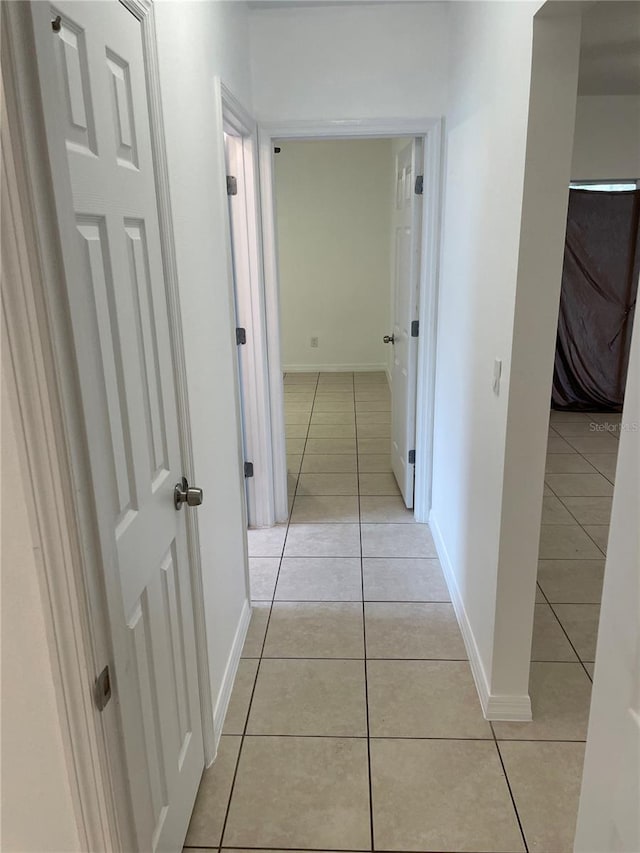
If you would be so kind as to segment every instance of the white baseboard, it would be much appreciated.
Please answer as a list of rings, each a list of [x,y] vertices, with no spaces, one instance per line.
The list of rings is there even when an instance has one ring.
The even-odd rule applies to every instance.
[[[222,732],[227,711],[245,640],[251,617],[251,603],[246,599],[239,619],[229,657],[225,670],[222,683],[218,695],[214,711],[214,732],[216,752]]]
[[[498,695],[490,693],[490,687],[473,632],[471,627],[453,568],[437,519],[432,511],[430,515],[429,524],[453,605],[463,638],[484,716],[489,721],[530,721],[532,717],[530,698],[528,694],[520,695]]]
[[[365,364],[359,363],[357,364],[330,364],[282,365],[282,371],[285,373],[310,372],[387,372],[387,367],[386,363]]]

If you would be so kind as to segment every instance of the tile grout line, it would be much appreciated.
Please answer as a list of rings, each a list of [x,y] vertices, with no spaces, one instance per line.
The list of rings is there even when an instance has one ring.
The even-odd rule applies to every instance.
[[[577,658],[577,660],[580,664],[585,672],[591,683],[593,683],[593,679],[588,671],[582,658],[569,636],[566,630],[554,608],[554,605],[549,600],[544,591],[540,588],[542,594],[553,615],[558,623],[569,644]],[[566,661],[563,663],[575,663],[575,661]],[[532,661],[532,663],[545,662],[545,661]]]
[[[368,670],[365,599],[362,536],[362,521],[360,483],[358,431],[356,404],[355,373],[353,379],[353,401],[355,424],[356,472],[358,495],[358,526],[360,549],[360,561],[362,608],[363,653],[366,723],[367,745],[367,762],[369,809],[369,826],[371,851],[375,850],[372,771],[371,758],[371,744],[368,681]]]
[[[518,810],[508,775],[501,753],[498,741],[496,737],[492,721],[489,721],[489,723],[495,746],[502,769],[509,793],[516,817],[526,853],[530,853],[521,819]]]
[[[230,789],[218,847],[219,852],[222,847],[227,825],[239,767],[245,740],[252,706],[264,653],[269,626],[271,619],[275,597],[275,592],[282,566],[291,519],[301,471],[299,469],[291,511],[288,507],[287,525],[280,556],[280,560],[272,595],[270,607],[259,657],[246,715],[232,781]],[[310,426],[311,418],[310,416],[302,457],[303,459]],[[319,374],[314,391],[314,402],[319,378]],[[313,410],[314,403],[312,400],[311,413]],[[286,428],[285,430],[285,441],[286,439]]]

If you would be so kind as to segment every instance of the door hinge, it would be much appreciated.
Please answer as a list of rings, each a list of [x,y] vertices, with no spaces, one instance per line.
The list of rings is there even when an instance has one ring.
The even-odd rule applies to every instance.
[[[252,462],[244,462],[244,478],[250,478],[254,476],[254,466]]]
[[[423,183],[424,179],[422,175],[417,175],[415,181],[415,195],[423,195]]]
[[[411,324],[411,337],[418,337],[419,335],[419,322],[418,320],[414,320]]]
[[[236,327],[236,345],[242,345],[246,344],[246,329],[241,327]]]
[[[112,694],[110,672],[108,664],[96,679],[94,686],[94,701],[98,710],[103,711],[110,699]]]
[[[415,464],[415,449],[413,449],[408,452],[408,460],[409,464]]]
[[[227,190],[227,195],[230,196],[237,195],[238,191],[237,184],[237,178],[234,176],[228,175],[226,176]]]

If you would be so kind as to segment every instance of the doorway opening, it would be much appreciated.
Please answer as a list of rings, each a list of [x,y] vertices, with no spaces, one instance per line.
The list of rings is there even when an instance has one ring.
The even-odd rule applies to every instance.
[[[366,425],[384,455],[383,441],[392,446],[392,436],[384,436],[395,398],[401,416],[392,419],[400,425],[393,437],[398,462],[394,467],[406,507],[413,507],[416,521],[427,522],[430,505],[431,465],[439,229],[440,171],[440,122],[436,120],[391,120],[267,125],[260,127],[260,159],[266,302],[269,347],[276,516],[281,524],[288,519],[291,505],[288,485],[285,435],[288,431],[290,457],[300,456],[300,422],[288,403],[291,430],[285,431],[285,399],[295,393],[285,387],[301,381],[301,373],[317,374],[317,384],[340,384],[368,374],[368,381],[393,386],[393,365],[398,371],[397,393],[389,392],[389,412],[378,417],[380,426]],[[386,196],[387,206],[383,214],[375,214],[371,204],[357,221],[358,239],[371,242],[371,232],[384,234],[373,249],[366,249],[357,272],[349,271],[347,255],[353,267],[346,208],[374,195]],[[405,211],[404,242],[400,247],[401,271],[407,282],[406,301],[392,304],[394,220]],[[375,190],[365,178],[347,200],[347,184],[355,171],[361,179],[374,155],[357,156],[368,141],[379,158],[386,158],[387,170],[376,179]],[[334,229],[340,249],[324,246],[318,225],[323,222]],[[332,145],[342,152],[342,166],[327,170]],[[382,271],[374,265],[367,281],[355,281],[376,255]],[[316,417],[313,440],[322,440],[319,432],[332,425]],[[301,472],[295,459],[290,459],[295,479]],[[313,151],[321,156],[315,167],[309,157]],[[306,198],[300,192],[302,178],[308,189]],[[394,312],[402,324],[392,329]],[[376,220],[363,228],[362,218]],[[343,182],[336,180],[342,167]],[[364,329],[359,341],[356,328]]]

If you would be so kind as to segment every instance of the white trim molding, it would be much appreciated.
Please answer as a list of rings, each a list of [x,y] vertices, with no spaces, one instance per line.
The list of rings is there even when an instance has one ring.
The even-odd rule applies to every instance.
[[[430,527],[457,619],[462,635],[483,713],[486,719],[492,721],[532,721],[532,712],[529,694],[517,696],[492,694],[487,676],[457,581],[456,576],[437,520],[432,511],[429,521]]]
[[[252,611],[250,603],[247,599],[244,604],[238,622],[230,654],[227,663],[215,707],[214,715],[216,738],[216,749],[220,739],[231,696],[251,618]]]
[[[215,79],[216,106],[224,132],[238,140],[232,147],[238,193],[231,206],[227,205],[229,228],[228,237],[229,247],[233,246],[233,263],[230,271],[235,291],[236,321],[246,332],[246,344],[239,348],[239,380],[246,460],[254,463],[254,476],[246,481],[248,522],[251,527],[270,527],[276,522],[274,501],[270,387],[262,253],[262,234],[260,210],[257,125],[254,120],[231,91],[220,79]]]
[[[441,204],[442,118],[380,118],[376,119],[348,119],[287,122],[261,122],[259,126],[265,296],[268,336],[269,369],[271,381],[271,418],[273,449],[274,487],[277,521],[286,521],[288,514],[282,368],[280,353],[279,280],[277,252],[277,236],[273,170],[273,145],[278,140],[415,137],[424,137],[424,197],[419,306],[420,335],[418,346],[415,491],[414,498],[414,516],[418,522],[427,523],[431,506],[431,492],[436,362],[436,347]],[[326,367],[303,368],[309,370],[352,370],[353,366]],[[387,370],[387,365],[376,366],[369,369]],[[286,369],[293,372],[303,366],[290,366]]]

